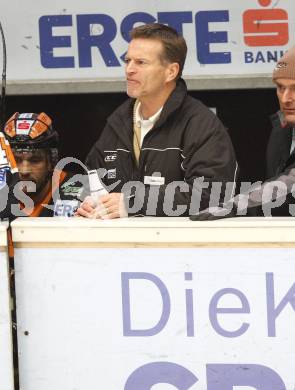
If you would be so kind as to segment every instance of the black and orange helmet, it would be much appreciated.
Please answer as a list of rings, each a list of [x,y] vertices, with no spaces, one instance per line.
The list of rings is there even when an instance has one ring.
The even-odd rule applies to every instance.
[[[52,120],[47,114],[43,112],[39,114],[33,113],[21,113],[15,112],[12,116],[6,123],[4,127],[4,133],[10,144],[13,149],[46,149],[57,148],[58,144],[58,133],[52,128]]]

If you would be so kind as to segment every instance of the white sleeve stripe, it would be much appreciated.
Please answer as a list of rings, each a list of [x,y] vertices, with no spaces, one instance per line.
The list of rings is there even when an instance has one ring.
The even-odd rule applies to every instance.
[[[234,183],[232,190],[231,197],[231,198],[234,197],[235,192],[236,188],[236,180],[238,169],[238,165],[236,161],[236,166],[235,170],[233,183]]]

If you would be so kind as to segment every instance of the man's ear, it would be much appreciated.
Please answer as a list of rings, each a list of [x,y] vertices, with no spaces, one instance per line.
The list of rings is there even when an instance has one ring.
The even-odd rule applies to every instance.
[[[167,68],[167,74],[166,81],[169,82],[175,80],[177,78],[179,71],[179,64],[177,63],[170,63]]]

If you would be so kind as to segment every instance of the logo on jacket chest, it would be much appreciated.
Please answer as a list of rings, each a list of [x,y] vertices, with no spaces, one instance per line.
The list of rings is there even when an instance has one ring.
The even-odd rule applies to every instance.
[[[112,153],[114,154],[109,154],[105,156],[104,161],[107,162],[114,162],[117,158],[117,153]]]

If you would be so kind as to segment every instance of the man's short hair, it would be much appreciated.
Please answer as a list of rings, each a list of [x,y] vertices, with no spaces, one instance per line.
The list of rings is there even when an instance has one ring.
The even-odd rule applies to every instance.
[[[177,76],[177,79],[181,77],[186,57],[187,51],[187,46],[184,38],[178,34],[176,30],[166,25],[161,24],[157,23],[150,23],[152,24],[147,24],[136,27],[131,30],[130,35],[131,39],[143,38],[144,39],[152,39],[160,41],[163,45],[162,61],[165,61],[170,63],[174,63],[174,62],[179,64],[179,72]]]

